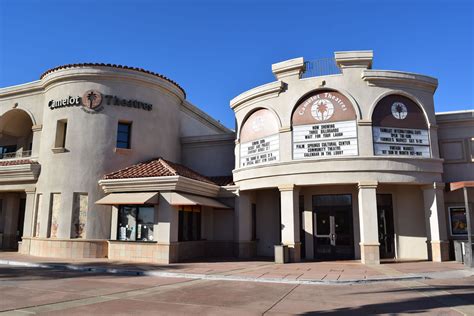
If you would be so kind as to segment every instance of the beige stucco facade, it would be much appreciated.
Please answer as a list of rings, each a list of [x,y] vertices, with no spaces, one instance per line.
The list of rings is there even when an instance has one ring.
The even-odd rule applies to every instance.
[[[0,248],[19,248],[20,252],[39,256],[72,257],[107,257],[111,259],[166,263],[212,256],[249,258],[257,256],[274,257],[276,245],[288,246],[290,261],[358,259],[367,264],[377,264],[382,259],[443,261],[449,259],[451,241],[466,238],[457,226],[463,201],[462,191],[449,192],[449,183],[474,180],[474,111],[466,111],[436,114],[433,96],[439,83],[435,78],[406,72],[373,70],[371,51],[335,52],[335,71],[313,75],[302,57],[271,65],[275,81],[249,90],[231,100],[230,105],[235,113],[236,131],[229,130],[186,100],[185,91],[170,79],[144,70],[114,65],[84,64],[61,66],[48,71],[38,81],[0,89],[0,201]],[[152,239],[132,242],[122,232],[123,208],[129,205],[152,207]],[[162,175],[141,174],[118,178],[106,176],[159,157],[179,164],[181,173]],[[118,147],[120,123],[129,126],[128,148]],[[183,229],[190,229],[185,219],[198,226],[191,229],[192,240],[183,237]],[[191,169],[205,178],[196,177],[181,167]],[[224,176],[234,181],[213,181]],[[474,200],[473,192],[469,191],[469,201]]]

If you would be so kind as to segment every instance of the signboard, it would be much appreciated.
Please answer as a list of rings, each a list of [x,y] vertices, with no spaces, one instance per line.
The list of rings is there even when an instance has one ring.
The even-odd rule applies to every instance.
[[[340,93],[331,91],[323,91],[310,96],[298,105],[293,115],[293,159],[314,159],[330,157],[358,155],[357,128],[355,111],[349,100]]]
[[[241,143],[240,148],[240,167],[247,167],[271,163],[279,161],[279,142],[278,123],[273,113],[266,109],[260,109],[250,115],[242,127],[240,135],[240,139]]]
[[[253,141],[241,144],[241,167],[251,166],[279,161],[279,134],[274,135],[259,139]]]
[[[396,95],[392,95],[382,99],[377,105],[374,111],[372,119],[373,123],[373,132],[374,154],[384,156],[425,157],[429,158],[431,156],[430,149],[429,133],[424,115],[420,108],[411,100],[403,96]]]
[[[102,111],[104,108],[103,104],[118,106],[131,107],[147,111],[151,111],[153,106],[152,104],[147,103],[131,99],[124,99],[116,96],[110,95],[103,95],[99,92],[94,90],[89,90],[84,93],[82,97],[78,96],[70,96],[57,100],[50,100],[48,103],[48,107],[52,110],[65,107],[80,106],[82,110],[88,113],[96,113]],[[102,101],[105,99],[105,102]]]

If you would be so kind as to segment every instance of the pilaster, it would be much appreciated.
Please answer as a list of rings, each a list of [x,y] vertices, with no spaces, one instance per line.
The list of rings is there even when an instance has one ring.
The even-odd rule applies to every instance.
[[[376,181],[360,182],[358,186],[359,190],[358,196],[360,231],[360,236],[361,262],[365,264],[379,264],[380,262],[378,233],[377,212],[376,191],[378,184]]]
[[[289,249],[290,262],[297,262],[301,261],[301,247],[299,230],[300,228],[299,207],[299,189],[292,185],[287,185],[278,187],[281,198],[281,241],[283,245],[287,245]]]
[[[444,183],[433,183],[433,184],[422,186],[424,202],[424,208],[427,228],[426,226],[429,258],[433,261],[438,262],[449,260],[449,243],[447,239],[447,232],[444,199]]]

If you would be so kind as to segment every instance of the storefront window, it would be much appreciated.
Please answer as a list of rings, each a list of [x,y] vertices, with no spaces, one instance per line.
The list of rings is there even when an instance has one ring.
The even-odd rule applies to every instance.
[[[119,207],[118,222],[118,233],[117,239],[123,241],[153,241],[154,239],[153,233],[154,217],[154,206],[134,206],[124,205]]]
[[[179,216],[178,239],[180,241],[195,241],[201,239],[201,206],[181,206],[179,209]]]

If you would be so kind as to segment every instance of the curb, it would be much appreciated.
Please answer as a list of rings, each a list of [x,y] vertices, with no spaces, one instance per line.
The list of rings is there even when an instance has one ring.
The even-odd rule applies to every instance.
[[[301,285],[339,285],[362,284],[395,281],[409,281],[431,279],[427,276],[410,274],[403,276],[394,276],[380,277],[368,279],[329,280],[300,279],[296,280],[276,278],[257,278],[241,276],[232,276],[220,274],[215,274],[211,275],[205,274],[181,273],[171,272],[153,271],[132,270],[112,268],[105,268],[89,266],[79,266],[71,264],[47,264],[7,260],[0,259],[0,265],[7,265],[21,267],[62,270],[69,271],[102,273],[133,276],[147,276],[173,278],[198,279],[201,280],[226,281],[254,282],[261,283],[275,283]]]

